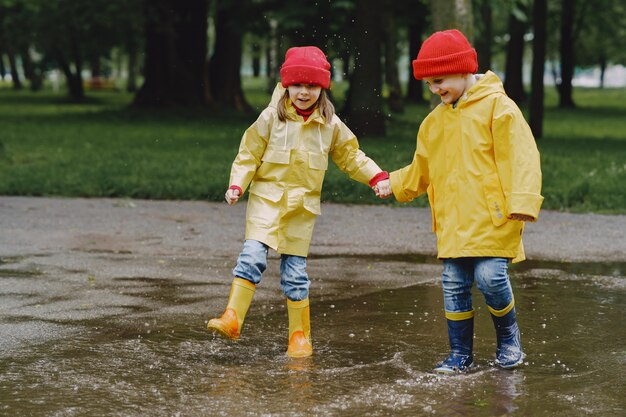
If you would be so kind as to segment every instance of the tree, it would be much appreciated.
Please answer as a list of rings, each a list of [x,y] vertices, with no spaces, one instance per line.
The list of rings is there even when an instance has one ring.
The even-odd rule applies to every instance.
[[[546,52],[547,20],[547,0],[534,0],[532,17],[534,35],[533,42],[532,85],[530,107],[530,126],[534,136],[537,139],[541,138],[543,134],[544,93],[544,73]]]
[[[478,56],[478,72],[483,73],[492,68],[492,53],[493,35],[492,0],[476,0],[473,2],[474,10],[474,14],[480,18],[475,19],[475,25],[476,33],[474,45]]]
[[[431,10],[433,30],[438,31],[455,28],[461,31],[466,36],[470,43],[473,43],[474,37],[474,28],[472,8],[472,4],[471,0],[431,0]],[[431,106],[433,107],[439,103],[438,97],[432,94],[431,99]]]
[[[10,72],[14,89],[19,90],[23,87],[18,66],[18,59],[23,52],[28,49],[28,38],[27,34],[30,27],[29,22],[31,9],[24,4],[11,1],[4,0],[0,2],[0,50],[6,53],[8,59]],[[28,66],[25,70],[27,77],[35,72],[27,72],[32,68]],[[22,29],[26,26],[25,30]]]
[[[524,37],[527,25],[527,14],[524,0],[517,0],[513,5],[509,18],[509,34],[510,38],[507,49],[504,87],[507,95],[517,103],[521,103],[526,100],[526,95],[524,91],[523,76]]]
[[[408,78],[408,85],[406,99],[416,103],[425,103],[423,81],[415,79],[413,73],[412,62],[417,56],[422,44],[422,40],[426,29],[426,17],[428,12],[426,4],[419,0],[415,0],[408,3],[411,10],[406,12],[406,16],[409,16],[408,28],[409,40],[409,51],[410,63],[407,69],[409,71]]]
[[[575,62],[574,49],[574,29],[575,7],[575,0],[562,0],[562,18],[560,36],[561,80],[558,85],[559,99],[559,107],[564,108],[574,108],[575,104],[572,97],[572,82],[574,71]]]
[[[401,113],[404,111],[404,106],[398,70],[398,53],[397,49],[398,39],[398,31],[396,15],[397,11],[394,7],[395,1],[391,0],[386,0],[385,5],[385,9],[383,13],[383,29],[385,66],[384,73],[389,95],[388,101],[389,107],[392,112]]]
[[[600,67],[599,84],[601,89],[604,85],[605,71],[610,64],[626,64],[626,51],[623,46],[623,41],[626,37],[626,4],[621,0],[605,0],[602,8],[594,8],[592,13],[585,14],[585,24],[581,29],[581,34],[577,37],[576,54],[576,65],[582,67]]]
[[[438,31],[455,28],[464,33],[468,40],[472,43],[474,39],[474,26],[471,0],[431,0],[431,11],[433,30]]]
[[[247,111],[251,109],[244,96],[241,84],[240,72],[243,49],[242,43],[244,22],[241,8],[250,5],[232,0],[218,1],[215,19],[215,50],[210,62],[210,69],[211,91],[216,101],[223,107],[234,109],[240,111]]]
[[[207,0],[197,0],[182,2],[175,0],[146,0],[144,4],[145,10],[146,37],[145,80],[137,94],[133,104],[140,107],[187,106],[205,106],[211,102],[206,69],[208,5]]]
[[[356,0],[356,15],[353,29],[354,33],[355,67],[350,80],[350,85],[344,114],[350,128],[358,135],[385,135],[385,124],[381,96],[382,80],[381,45],[382,30],[379,20],[382,13],[382,2],[370,2],[366,0]]]

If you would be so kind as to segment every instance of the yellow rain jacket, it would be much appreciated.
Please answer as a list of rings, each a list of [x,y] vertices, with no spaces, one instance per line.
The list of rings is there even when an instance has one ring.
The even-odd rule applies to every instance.
[[[542,201],[540,159],[534,138],[521,112],[514,102],[506,96],[501,80],[490,70],[474,84],[458,101],[456,106],[440,104],[426,117],[419,129],[415,154],[411,164],[390,174],[392,190],[398,201],[407,202],[427,191],[432,216],[432,229],[437,235],[438,258],[473,257],[497,257],[512,258],[514,263],[525,259],[522,241],[523,222],[508,219],[512,213],[530,215],[536,220]]]
[[[306,121],[296,111],[288,99],[286,104],[287,120],[282,123],[278,118],[276,107],[285,90],[279,83],[274,91],[270,104],[260,115],[254,124],[247,129],[242,138],[238,152],[231,169],[230,184],[239,186],[245,191],[250,184],[246,216],[246,229],[245,238],[261,241],[281,254],[307,256],[316,216],[320,214],[320,194],[330,155],[335,164],[353,179],[365,184],[382,170],[361,151],[356,137],[336,115],[328,122],[316,108]]]

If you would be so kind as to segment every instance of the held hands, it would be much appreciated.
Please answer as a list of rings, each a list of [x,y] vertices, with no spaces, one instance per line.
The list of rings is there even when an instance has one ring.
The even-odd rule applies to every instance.
[[[516,213],[514,213],[510,215],[510,219],[513,220],[522,221],[526,222],[527,221],[533,221],[535,220],[534,217],[528,215]]]
[[[372,187],[376,195],[382,199],[384,199],[388,198],[392,195],[392,191],[389,179],[385,179],[380,181]]]
[[[237,189],[230,188],[226,191],[225,195],[225,199],[226,201],[229,205],[233,205],[237,203],[237,202],[240,197],[240,191]]]

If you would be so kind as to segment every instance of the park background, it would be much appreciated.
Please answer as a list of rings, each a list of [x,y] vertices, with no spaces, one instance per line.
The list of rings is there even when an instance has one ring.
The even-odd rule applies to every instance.
[[[0,0],[0,195],[114,197],[178,200],[182,199],[220,201],[228,184],[229,171],[242,134],[267,104],[286,50],[291,46],[316,45],[325,51],[333,66],[332,96],[342,118],[358,136],[363,150],[389,172],[411,162],[417,130],[433,103],[427,88],[411,76],[411,64],[423,40],[433,31],[457,27],[466,33],[479,54],[479,73],[491,69],[502,77],[507,93],[523,109],[537,140],[542,157],[544,208],[577,212],[626,213],[626,51],[626,5],[620,0],[604,0],[599,4],[578,0],[441,0],[425,1],[183,0],[94,0],[87,2],[64,0]],[[326,177],[321,200],[344,203],[397,204],[390,200],[381,201],[332,166]],[[422,197],[412,204],[423,206],[428,202]]]

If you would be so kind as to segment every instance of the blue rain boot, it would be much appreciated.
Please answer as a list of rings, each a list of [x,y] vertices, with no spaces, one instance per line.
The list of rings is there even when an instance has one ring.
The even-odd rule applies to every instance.
[[[451,374],[467,372],[473,364],[473,335],[474,319],[473,318],[462,320],[447,320],[449,341],[451,348],[450,355],[435,367],[434,372],[442,374]]]
[[[496,331],[497,341],[496,359],[495,361],[496,365],[504,369],[512,369],[523,363],[525,355],[522,350],[519,328],[516,319],[516,311],[514,307],[510,311],[503,316],[499,317],[492,313],[492,317]]]

